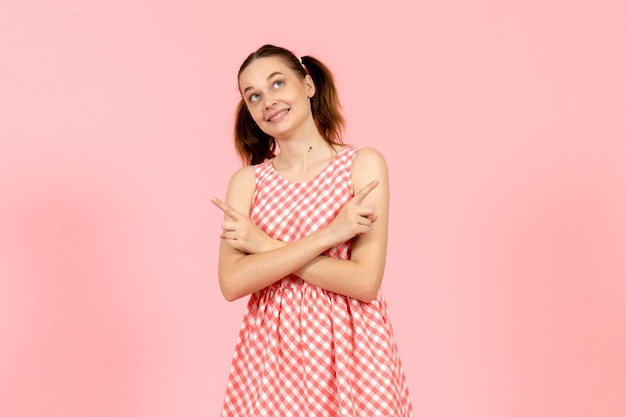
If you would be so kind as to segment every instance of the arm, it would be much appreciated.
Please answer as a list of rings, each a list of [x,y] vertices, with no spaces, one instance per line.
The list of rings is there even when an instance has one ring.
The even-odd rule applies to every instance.
[[[306,253],[299,262],[289,262],[289,258],[282,260],[293,268],[297,263],[305,263],[280,276],[275,276],[268,281],[262,280],[258,283],[259,287],[249,292],[256,291],[290,273],[294,273],[303,279],[319,287],[367,302],[376,296],[382,280],[386,255],[388,212],[388,177],[386,164],[382,155],[370,148],[364,148],[358,152],[353,169],[353,187],[360,190],[329,226],[298,241],[290,244],[272,239],[261,231],[245,216],[232,208],[237,207],[242,213],[249,213],[251,197],[254,187],[253,177],[246,204],[239,204],[229,196],[236,194],[240,187],[234,186],[238,181],[234,178],[231,182],[226,205],[214,199],[214,203],[224,211],[227,219],[222,225],[224,232],[221,253],[229,250],[223,246],[237,247],[238,256],[244,256],[246,251],[258,255],[269,252],[280,257],[287,256],[282,249],[290,247],[316,247],[314,242],[321,238],[327,242]],[[350,260],[340,260],[318,255],[327,249],[347,240],[358,234],[353,243],[352,256]],[[335,232],[335,239],[324,239],[324,234],[338,229],[344,229],[339,233]],[[220,272],[220,283],[226,299],[231,299],[225,289],[223,276]],[[264,258],[256,257],[255,261],[264,262]],[[367,196],[367,207],[362,205]],[[223,263],[220,256],[220,270]],[[379,181],[370,181],[375,177]]]
[[[225,220],[222,224],[223,232],[220,248],[218,271],[220,287],[226,300],[234,300],[264,288],[285,276],[301,268],[326,250],[357,235],[368,231],[372,222],[369,218],[374,215],[373,209],[361,205],[363,199],[377,186],[377,182],[370,183],[345,206],[332,224],[301,239],[288,245],[270,238],[256,227],[244,213],[249,214],[255,185],[253,167],[244,167],[233,175],[229,184],[225,203],[213,198],[213,203],[225,212]],[[260,247],[250,246],[249,242],[261,242]],[[253,235],[246,236],[247,232]]]
[[[378,179],[379,184],[367,197],[365,203],[375,211],[376,219],[367,233],[358,235],[353,242],[351,260],[343,260],[322,256],[316,258],[294,273],[301,278],[321,288],[358,299],[364,302],[369,302],[376,297],[382,281],[386,258],[388,226],[389,194],[388,173],[386,163],[382,155],[371,148],[363,148],[358,151],[353,168],[353,186],[355,190],[359,190],[373,179]]]

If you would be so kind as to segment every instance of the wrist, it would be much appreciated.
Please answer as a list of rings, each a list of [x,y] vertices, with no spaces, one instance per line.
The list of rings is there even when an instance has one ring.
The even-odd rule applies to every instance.
[[[270,238],[269,239],[266,245],[266,251],[270,251],[272,250],[281,248],[287,245],[287,243],[276,239]]]
[[[338,244],[336,235],[330,227],[326,227],[319,230],[314,233],[316,239],[320,254],[329,249],[337,245]]]

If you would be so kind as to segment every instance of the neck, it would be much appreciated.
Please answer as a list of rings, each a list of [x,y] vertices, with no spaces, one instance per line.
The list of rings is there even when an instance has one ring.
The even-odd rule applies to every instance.
[[[314,136],[303,137],[296,140],[283,140],[277,139],[278,145],[280,152],[274,159],[274,166],[279,169],[295,169],[299,171],[305,171],[309,166],[326,161],[334,157],[337,153],[336,149],[330,144],[318,133]]]
[[[312,119],[296,131],[292,131],[288,135],[281,137],[275,137],[280,151],[280,160],[291,161],[296,163],[300,160],[307,160],[315,150],[316,154],[320,149],[330,149],[328,143],[320,133]]]

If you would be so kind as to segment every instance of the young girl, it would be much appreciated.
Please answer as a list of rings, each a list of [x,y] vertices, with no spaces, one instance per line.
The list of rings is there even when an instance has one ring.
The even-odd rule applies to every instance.
[[[213,198],[213,203],[224,212],[219,259],[219,281],[224,297],[229,301],[251,294],[237,343],[221,416],[255,417],[266,416],[368,416],[403,417],[412,416],[412,408],[384,298],[380,290],[386,258],[389,198],[387,168],[384,158],[374,149],[344,145],[341,137],[343,122],[332,74],[320,61],[307,55],[299,60],[289,50],[266,44],[250,55],[239,68],[238,81],[241,98],[237,111],[234,133],[237,151],[247,165],[233,174],[229,184],[225,202]]]

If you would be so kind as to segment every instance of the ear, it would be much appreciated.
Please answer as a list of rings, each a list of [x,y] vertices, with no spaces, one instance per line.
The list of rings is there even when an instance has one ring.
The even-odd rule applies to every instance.
[[[314,96],[316,91],[314,83],[310,75],[307,74],[304,79],[304,83],[307,93],[308,98],[310,98]]]

